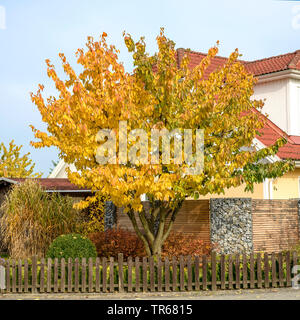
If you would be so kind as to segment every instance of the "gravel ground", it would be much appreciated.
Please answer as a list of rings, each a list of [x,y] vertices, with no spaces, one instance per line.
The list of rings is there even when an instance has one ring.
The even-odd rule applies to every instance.
[[[63,294],[59,293],[55,294],[0,294],[0,300],[300,300],[300,290],[296,290],[291,288],[281,288],[279,289],[261,289],[251,290],[213,291],[215,292],[210,291],[185,293],[169,292],[171,293],[107,293],[103,294],[95,293],[83,294],[85,293],[75,294],[77,293]]]

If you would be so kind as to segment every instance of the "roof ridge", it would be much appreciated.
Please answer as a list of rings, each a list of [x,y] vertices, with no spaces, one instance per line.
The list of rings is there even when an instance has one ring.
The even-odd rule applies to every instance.
[[[207,56],[207,53],[200,52],[198,51],[194,51],[189,49],[181,48],[177,48],[176,51],[178,50],[182,51],[183,50],[185,52],[189,52],[194,54]],[[215,56],[214,57],[214,58],[218,58],[226,60],[228,59],[228,57],[220,56],[221,55],[217,55]],[[243,62],[248,62],[245,60],[238,59],[238,61]]]
[[[268,60],[272,59],[279,58],[289,55],[293,55],[297,54],[300,50],[297,50],[293,52],[283,53],[285,54],[276,55],[260,59],[249,61],[245,62],[248,64],[255,63]]]
[[[272,59],[277,58],[279,58],[290,55],[295,55],[300,54],[300,49],[299,49],[292,52],[285,53],[283,54],[275,55],[268,57],[260,59],[252,60],[253,61],[238,59],[238,61],[245,62],[246,64],[250,64],[258,62]],[[206,55],[208,54],[206,53],[183,48],[178,48],[175,50],[182,50],[185,52],[190,52],[194,54],[207,56]],[[223,59],[227,59],[229,58],[217,55],[214,57]],[[291,64],[295,57],[294,56],[290,63]]]

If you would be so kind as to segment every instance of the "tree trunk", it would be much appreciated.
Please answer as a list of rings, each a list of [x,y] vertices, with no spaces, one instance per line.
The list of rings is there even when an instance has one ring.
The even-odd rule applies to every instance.
[[[147,210],[144,205],[142,211],[135,214],[133,210],[129,210],[128,214],[133,226],[136,233],[143,242],[144,244],[147,255],[157,257],[161,255],[162,247],[165,241],[169,235],[171,231],[178,212],[182,205],[183,200],[179,200],[181,201],[176,201],[175,205],[170,203],[158,201],[150,202],[150,208],[151,209]],[[140,223],[142,227],[139,227],[137,220],[137,216]]]

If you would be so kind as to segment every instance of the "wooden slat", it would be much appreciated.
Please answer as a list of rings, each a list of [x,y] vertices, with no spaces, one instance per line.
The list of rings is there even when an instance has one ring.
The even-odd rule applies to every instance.
[[[291,255],[290,257],[290,253],[289,251],[287,252],[286,253],[285,259],[286,263],[286,286],[289,287],[291,286],[291,266],[290,261]]]
[[[12,274],[12,292],[15,293],[17,292],[16,287],[16,263],[15,259],[13,259],[11,264]]]
[[[174,293],[177,289],[177,261],[176,257],[173,257],[172,260],[172,291],[174,291]]]
[[[45,289],[45,281],[44,283],[45,277],[45,260],[46,259],[42,258],[40,264],[41,264],[40,269],[40,280],[39,278],[40,286],[40,292],[43,293]]]
[[[81,263],[81,292],[86,292],[86,258],[82,258]],[[69,263],[68,264],[69,266]]]
[[[166,257],[164,262],[165,268],[165,291],[168,292],[170,291],[170,265],[168,257]]]
[[[28,293],[28,261],[26,258],[24,261],[24,292],[27,293]]]
[[[235,286],[236,289],[240,289],[240,255],[238,254],[236,254],[235,261],[235,271],[236,275]]]
[[[143,279],[143,292],[147,292],[148,290],[147,272],[148,267],[147,269],[148,264],[147,257],[143,257],[143,265],[142,269],[143,273],[142,271]]]
[[[254,255],[252,252],[250,255],[250,288],[253,289],[255,288],[255,282],[254,284],[255,278],[254,261]]]
[[[264,286],[265,288],[269,288],[269,260],[268,253],[264,253],[264,275],[265,273],[264,282]]]
[[[212,252],[211,257],[211,266],[212,284],[211,286],[213,291],[215,291],[217,289],[216,278],[216,253],[214,252]]]
[[[276,259],[275,254],[273,251],[271,256],[272,272],[272,286],[273,288],[277,287],[277,283],[276,268]]]
[[[109,288],[110,292],[114,292],[114,258],[112,257],[110,257],[109,273],[110,277],[110,283]]]
[[[194,271],[195,269],[195,290],[198,291],[200,290],[200,277],[199,279],[200,275],[200,260],[199,256],[195,256],[194,263],[195,267]]]
[[[58,291],[58,258],[55,258],[54,261],[54,292],[57,293]]]
[[[132,256],[128,257],[127,261],[128,267],[128,292],[132,292],[132,257],[130,257]]]
[[[88,292],[90,292],[90,293],[94,291],[93,288],[93,258],[90,257],[88,261]]]
[[[50,293],[52,288],[52,260],[53,259],[49,258],[47,260],[47,293]]]
[[[185,274],[184,269],[185,263],[184,265],[184,260],[183,256],[181,256],[179,257],[180,271],[180,291],[184,291],[185,289],[184,282],[184,278]],[[176,290],[175,288],[174,292]]]
[[[162,264],[161,257],[158,257],[157,266],[157,278],[158,286],[157,284],[158,290],[158,292],[162,292]]]
[[[35,293],[37,292],[37,257],[35,256],[33,256],[32,261],[32,292]]]
[[[120,253],[118,255],[118,274],[119,284],[118,282],[119,287],[117,288],[119,288],[119,292],[124,292],[124,282],[123,275],[124,277],[123,272],[123,255],[124,254]]]
[[[262,288],[262,276],[261,261],[261,255],[259,252],[257,255],[257,286],[258,288]]]
[[[23,282],[22,275],[22,264],[23,264],[21,259],[19,259],[18,264],[18,291],[20,294],[23,290],[23,285],[22,280]]]
[[[60,262],[61,281],[60,284],[60,292],[64,293],[65,291],[65,273],[66,267],[65,260],[63,257]]]
[[[203,290],[207,290],[207,257],[208,256],[204,255],[202,257],[202,288]]]
[[[140,292],[140,264],[139,257],[135,257],[135,292]]]
[[[5,278],[6,288],[6,292],[10,292],[11,288],[10,277],[11,264],[11,260],[9,259],[7,259],[5,265]]]
[[[229,254],[228,257],[228,287],[229,289],[233,289],[233,259],[232,254]]]
[[[102,290],[104,293],[107,292],[107,259],[108,258],[104,257],[102,259]]]
[[[248,279],[247,264],[247,257],[245,253],[243,253],[243,289],[249,288],[248,287]]]
[[[191,256],[188,256],[187,259],[187,274],[188,276],[187,283],[188,281],[187,285],[187,289],[188,291],[192,291],[192,267]]]
[[[282,287],[284,286],[284,282],[283,269],[283,259],[281,251],[279,254],[278,252],[278,258],[279,274],[279,286]]]
[[[225,271],[226,273],[225,266],[225,256],[223,253],[221,256],[221,262],[220,260],[221,268],[221,289],[224,290],[225,288]]]
[[[95,263],[95,291],[99,293],[100,291],[100,259],[101,258],[97,257]]]
[[[73,267],[72,262],[72,258],[68,258],[68,292],[72,292],[73,291],[72,280]],[[85,272],[85,268],[82,263],[82,269],[83,267]],[[85,264],[85,260],[83,263]],[[84,282],[85,284],[85,280],[84,278]],[[84,289],[85,291],[85,288]]]
[[[150,291],[153,292],[155,291],[155,278],[154,278],[155,276],[154,271],[155,273],[154,266],[154,259],[152,255],[149,259],[149,264],[150,280]]]
[[[79,275],[80,270],[79,266],[80,262],[79,263],[79,258],[75,258],[74,263],[74,290],[77,294],[79,291],[79,284],[80,280]]]

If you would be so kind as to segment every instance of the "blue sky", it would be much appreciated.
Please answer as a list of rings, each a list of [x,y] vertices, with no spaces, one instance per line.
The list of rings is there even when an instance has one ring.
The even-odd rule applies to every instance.
[[[253,1],[201,1],[153,0],[149,1],[133,0],[119,1],[83,0],[0,0],[0,7],[5,9],[5,29],[1,27],[4,23],[0,21],[0,141],[7,143],[13,138],[17,144],[23,144],[23,152],[29,152],[36,165],[36,170],[43,172],[47,176],[52,160],[57,160],[58,151],[53,148],[35,149],[29,145],[34,136],[28,125],[32,124],[42,131],[46,128],[37,109],[31,102],[29,93],[36,91],[38,83],[45,84],[45,93],[55,95],[55,91],[46,74],[45,59],[49,58],[59,68],[58,52],[64,52],[69,60],[75,65],[74,54],[77,48],[84,46],[88,35],[98,37],[104,30],[108,35],[108,41],[115,44],[121,51],[120,57],[129,71],[131,67],[131,61],[122,40],[122,31],[130,32],[136,39],[145,35],[149,52],[154,52],[156,48],[155,38],[159,31],[160,27],[164,27],[168,37],[175,41],[177,47],[191,48],[196,51],[205,52],[220,39],[220,55],[227,56],[237,47],[243,55],[243,59],[250,60],[263,58],[300,49],[300,28],[293,27],[293,21],[300,24],[300,2],[267,0]]]

